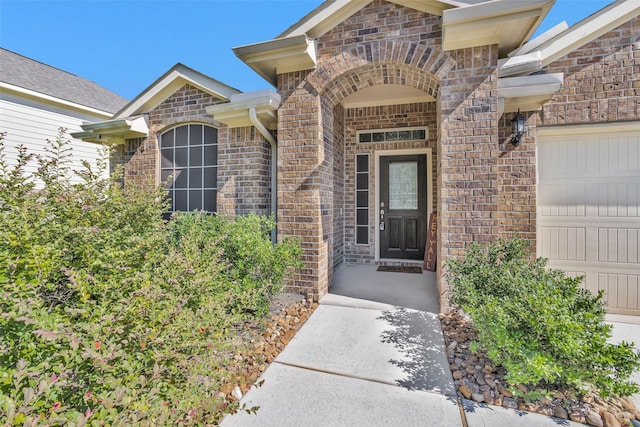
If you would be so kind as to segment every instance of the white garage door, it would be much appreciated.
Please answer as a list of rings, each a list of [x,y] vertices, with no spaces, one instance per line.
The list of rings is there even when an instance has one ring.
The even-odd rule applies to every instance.
[[[626,124],[582,126],[538,129],[538,256],[549,258],[551,267],[562,269],[573,275],[586,275],[584,287],[593,291],[604,290],[606,305],[610,311],[634,314],[640,314],[640,121]]]

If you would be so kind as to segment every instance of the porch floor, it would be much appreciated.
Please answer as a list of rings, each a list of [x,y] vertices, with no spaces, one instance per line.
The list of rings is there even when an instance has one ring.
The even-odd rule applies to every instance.
[[[435,272],[423,271],[422,274],[412,273],[378,272],[377,265],[351,265],[347,264],[340,267],[334,274],[334,285],[328,290],[330,294],[361,299],[434,313],[440,313],[439,298],[437,289]]]

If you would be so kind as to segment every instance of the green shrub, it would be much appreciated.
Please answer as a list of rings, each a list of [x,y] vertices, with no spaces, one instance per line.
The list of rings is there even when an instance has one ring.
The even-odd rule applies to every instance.
[[[9,167],[3,156],[4,147],[0,137],[0,419],[11,425],[53,424],[71,422],[77,425],[164,425],[216,423],[225,413],[238,409],[216,399],[215,393],[228,374],[224,366],[242,343],[243,327],[267,311],[267,298],[276,292],[289,269],[299,264],[300,247],[290,240],[273,246],[266,232],[274,223],[259,217],[240,218],[237,223],[205,214],[183,214],[168,223],[161,219],[167,207],[163,190],[145,191],[117,184],[117,175],[110,181],[99,178],[107,164],[75,173],[76,178],[67,165],[68,143],[62,132],[44,157],[34,158],[21,148],[17,166]],[[37,160],[39,169],[32,177],[24,174],[25,164]],[[248,247],[234,249],[231,239]]]
[[[596,296],[578,286],[583,279],[567,277],[562,271],[546,269],[546,259],[530,261],[529,242],[518,238],[510,241],[498,241],[484,250],[476,243],[468,249],[463,259],[453,259],[446,263],[446,277],[452,287],[451,301],[470,316],[479,332],[478,339],[490,359],[506,368],[508,381],[513,385],[521,383],[553,387],[567,387],[581,393],[594,388],[604,395],[611,393],[628,395],[638,391],[638,385],[628,380],[630,375],[640,367],[640,357],[629,343],[611,344],[606,341],[611,335],[611,325],[604,323],[605,311],[602,304],[602,291]]]
[[[270,232],[275,226],[275,222],[271,219],[252,214],[239,217],[232,221],[225,217],[198,212],[175,214],[168,227],[173,242],[185,237],[198,242],[199,249],[205,254],[213,250],[227,266],[221,272],[230,286],[226,289],[231,292],[233,300],[228,308],[232,310],[249,314],[267,314],[272,296],[281,291],[284,278],[289,269],[302,267],[300,260],[302,253],[300,246],[294,243],[291,238],[285,238],[284,242],[273,246],[270,239]]]

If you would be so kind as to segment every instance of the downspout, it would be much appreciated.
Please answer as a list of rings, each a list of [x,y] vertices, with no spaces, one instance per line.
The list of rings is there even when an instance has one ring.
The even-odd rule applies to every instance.
[[[272,152],[271,189],[272,189],[271,196],[271,212],[275,221],[277,222],[277,158],[278,160],[277,151],[277,142],[275,138],[258,118],[255,107],[249,107],[249,118],[254,127],[258,130],[271,145]],[[276,244],[277,238],[277,229],[273,229],[271,234],[272,242]]]

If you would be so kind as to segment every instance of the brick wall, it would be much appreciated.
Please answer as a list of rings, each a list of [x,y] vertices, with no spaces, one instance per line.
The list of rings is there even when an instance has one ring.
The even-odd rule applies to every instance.
[[[499,190],[498,181],[498,159],[499,153],[498,136],[497,71],[498,47],[494,45],[448,52],[455,61],[455,65],[442,81],[439,101],[440,141],[438,180],[438,227],[439,231],[438,248],[438,282],[441,294],[441,306],[446,307],[448,303],[448,287],[443,276],[443,264],[447,259],[462,255],[469,243],[473,241],[483,243],[494,240],[499,234],[498,211]]]
[[[632,120],[640,120],[640,16],[578,49],[545,68],[548,73],[564,72],[564,83],[560,92],[543,108],[541,125],[563,125]]]
[[[392,3],[381,0],[375,0],[367,6],[347,19],[344,23],[331,30],[318,40],[318,60],[319,64],[332,60],[348,48],[354,46],[361,46],[370,61],[374,61],[375,52],[369,46],[381,43],[391,49],[403,47],[401,45],[393,46],[386,43],[398,40],[416,43],[427,43],[434,46],[441,46],[441,17],[427,14]],[[415,55],[419,52],[414,48],[413,53],[407,48],[398,51],[398,56]]]
[[[238,215],[245,215],[251,212],[269,216],[271,208],[271,150],[270,143],[253,127],[227,129],[227,138],[218,141],[218,213],[232,218]]]
[[[540,115],[536,112],[525,112],[521,113],[526,117],[526,125],[529,130],[523,137],[520,147],[515,148],[510,144],[511,134],[511,119],[516,114],[510,113],[504,114],[499,120],[499,140],[501,144],[501,150],[498,156],[498,183],[499,197],[498,201],[499,209],[498,213],[500,231],[499,236],[505,238],[511,238],[516,234],[530,241],[532,253],[535,252],[536,242],[536,202],[537,180],[535,131]]]
[[[278,112],[278,234],[280,239],[284,236],[295,236],[299,238],[304,252],[302,257],[305,267],[300,269],[289,288],[292,292],[321,296],[320,292],[328,290],[328,253],[327,242],[323,241],[321,194],[331,194],[331,182],[326,182],[319,169],[326,160],[325,156],[321,123],[321,100],[317,93],[310,89],[305,80],[309,72],[292,72],[278,76],[278,90],[282,97],[282,103]]]

